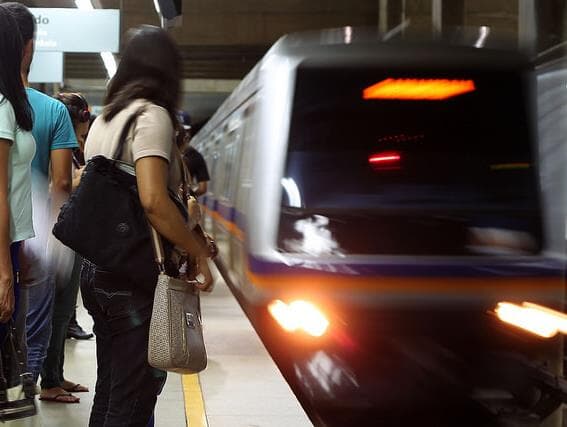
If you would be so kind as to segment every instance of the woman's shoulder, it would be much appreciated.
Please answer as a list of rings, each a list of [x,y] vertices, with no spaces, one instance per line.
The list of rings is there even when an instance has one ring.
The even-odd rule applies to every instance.
[[[143,114],[146,115],[157,116],[161,118],[169,118],[170,117],[168,112],[165,108],[154,103],[148,100],[137,100],[137,105],[133,108],[144,108]]]
[[[4,114],[8,113],[12,115],[15,115],[14,109],[11,102],[4,95],[0,94],[0,109]]]
[[[169,112],[163,107],[149,101],[142,101],[138,106],[138,108],[142,108],[142,112],[137,122],[137,126],[146,127],[154,127],[156,131],[171,133],[173,132],[174,128]]]
[[[7,98],[0,94],[0,128],[5,132],[1,132],[4,134],[9,131],[11,134],[16,128],[16,120],[15,111],[11,103]]]

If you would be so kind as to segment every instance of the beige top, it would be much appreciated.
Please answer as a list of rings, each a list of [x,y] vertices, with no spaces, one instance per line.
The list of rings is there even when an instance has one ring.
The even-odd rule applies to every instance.
[[[135,126],[129,132],[123,152],[121,161],[133,164],[140,158],[152,156],[162,157],[170,163],[168,184],[169,188],[177,194],[181,180],[180,166],[177,160],[178,150],[174,142],[174,129],[169,115],[166,109],[144,100],[135,100],[127,107],[118,113],[110,122],[106,122],[101,115],[94,122],[89,132],[85,145],[85,159],[88,160],[97,155],[102,155],[109,158],[113,156],[123,129],[129,118],[140,108],[145,105],[145,110],[138,118]]]

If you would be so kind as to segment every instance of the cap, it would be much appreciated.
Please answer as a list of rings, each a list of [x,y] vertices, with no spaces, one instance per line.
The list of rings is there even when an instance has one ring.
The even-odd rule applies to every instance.
[[[185,130],[187,130],[191,128],[191,119],[189,114],[185,111],[180,110],[178,113],[178,120]]]

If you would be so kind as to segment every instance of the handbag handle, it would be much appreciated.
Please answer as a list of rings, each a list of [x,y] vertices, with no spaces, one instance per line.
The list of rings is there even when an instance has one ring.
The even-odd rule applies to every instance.
[[[155,260],[157,264],[160,273],[165,273],[165,258],[161,236],[159,234],[152,225],[148,221],[148,225],[150,229],[151,238],[152,244],[154,251]]]
[[[158,266],[160,273],[165,273],[165,257],[161,235],[155,229],[152,224],[148,220],[148,225],[150,229],[151,240],[154,251],[155,260]],[[177,158],[182,182],[182,196],[186,209],[188,206],[188,189],[187,170],[179,152],[176,148],[175,153]]]
[[[122,157],[125,143],[129,132],[132,127],[137,120],[139,116],[145,112],[146,106],[140,108],[129,117],[123,129],[117,146],[112,157],[112,159],[120,161]]]

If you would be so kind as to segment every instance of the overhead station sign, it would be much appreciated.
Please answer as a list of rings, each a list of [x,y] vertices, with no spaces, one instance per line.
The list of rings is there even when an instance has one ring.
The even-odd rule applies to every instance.
[[[100,9],[88,10],[69,8],[30,8],[36,22],[35,53],[29,78],[31,83],[59,83],[63,81],[63,52],[95,53],[108,52],[118,52],[120,36],[120,11],[113,9]]]
[[[118,52],[119,48],[120,26],[120,11],[112,9],[81,10],[70,8],[30,8],[36,22],[36,35],[35,46],[37,51],[78,52]]]

